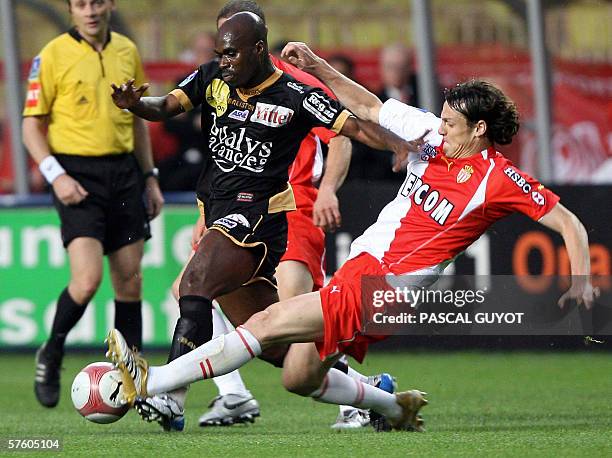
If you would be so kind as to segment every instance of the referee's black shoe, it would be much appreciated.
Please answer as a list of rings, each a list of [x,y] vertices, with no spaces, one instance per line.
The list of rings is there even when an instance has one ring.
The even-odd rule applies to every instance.
[[[51,408],[56,406],[59,402],[60,390],[60,373],[62,358],[62,354],[51,355],[46,350],[46,344],[43,344],[37,352],[35,358],[36,370],[34,388],[35,394],[37,399],[41,405]]]

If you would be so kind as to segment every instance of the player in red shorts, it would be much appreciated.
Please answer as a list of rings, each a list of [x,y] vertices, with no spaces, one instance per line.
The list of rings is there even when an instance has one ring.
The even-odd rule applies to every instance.
[[[383,104],[373,94],[336,72],[301,43],[292,43],[285,48],[284,55],[323,80],[352,112],[363,118],[376,121],[410,141],[424,137],[427,143],[420,158],[408,163],[406,180],[394,200],[382,210],[376,222],[352,244],[349,259],[324,289],[274,304],[253,316],[233,332],[213,340],[165,366],[149,367],[147,362],[131,351],[115,329],[109,333],[109,354],[122,372],[124,385],[142,395],[150,395],[233,370],[249,361],[271,345],[292,343],[283,368],[283,383],[288,390],[323,402],[350,404],[360,408],[370,408],[385,415],[395,429],[423,429],[417,412],[425,403],[422,392],[415,390],[393,395],[356,381],[332,366],[342,352],[362,361],[369,342],[377,339],[362,333],[361,279],[364,274],[383,279],[388,275],[417,275],[424,280],[420,286],[431,285],[448,263],[482,235],[492,223],[512,213],[521,212],[563,236],[570,260],[573,278],[571,287],[559,300],[560,305],[571,299],[590,308],[597,293],[591,285],[588,238],[584,227],[572,213],[560,204],[558,196],[518,169],[498,152],[494,144],[509,144],[519,128],[517,107],[498,89],[484,81],[472,81],[460,84],[447,91],[440,118],[392,99]]]

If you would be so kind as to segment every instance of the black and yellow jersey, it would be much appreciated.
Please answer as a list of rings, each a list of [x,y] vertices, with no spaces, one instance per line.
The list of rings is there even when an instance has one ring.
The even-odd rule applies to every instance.
[[[137,86],[144,82],[144,74],[139,54],[133,42],[123,35],[111,31],[102,52],[96,50],[73,29],[49,42],[33,60],[28,79],[28,89],[23,116],[40,116],[49,115],[48,141],[52,152],[85,156],[98,156],[130,152],[134,150],[133,114],[115,107],[111,97],[111,83],[120,84],[134,77]]]
[[[186,111],[202,104],[202,131],[211,156],[206,165],[210,169],[203,172],[198,184],[198,197],[208,204],[215,201],[234,202],[233,207],[248,206],[267,207],[268,213],[295,209],[291,188],[287,184],[289,167],[294,160],[302,140],[312,128],[322,126],[339,133],[350,114],[338,101],[332,99],[320,89],[305,85],[277,69],[266,80],[256,87],[247,90],[229,86],[222,79],[218,64],[214,61],[200,66],[171,92]]]

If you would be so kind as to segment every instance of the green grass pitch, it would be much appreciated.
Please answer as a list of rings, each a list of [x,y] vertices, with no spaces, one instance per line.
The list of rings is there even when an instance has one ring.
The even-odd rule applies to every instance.
[[[44,409],[38,405],[33,394],[33,355],[5,354],[0,356],[0,438],[50,437],[62,439],[63,451],[57,455],[117,456],[280,457],[324,456],[343,457],[448,456],[612,456],[612,359],[610,354],[582,352],[574,353],[488,353],[476,352],[432,353],[419,351],[400,353],[371,353],[362,366],[354,366],[366,374],[388,370],[398,377],[400,389],[419,388],[429,393],[430,404],[422,412],[426,420],[427,432],[423,434],[398,432],[376,433],[369,429],[340,433],[328,429],[337,414],[337,407],[318,403],[286,393],[280,386],[280,371],[257,360],[243,369],[243,377],[261,405],[263,415],[252,425],[202,429],[197,424],[197,419],[215,393],[213,383],[205,380],[192,386],[187,403],[187,423],[184,433],[164,433],[157,425],[142,422],[134,412],[130,412],[120,421],[110,425],[97,425],[84,419],[73,409],[69,392],[73,376],[89,362],[105,360],[102,351],[98,354],[69,354],[65,357],[61,401],[56,409]],[[152,363],[162,363],[163,354],[151,357]]]

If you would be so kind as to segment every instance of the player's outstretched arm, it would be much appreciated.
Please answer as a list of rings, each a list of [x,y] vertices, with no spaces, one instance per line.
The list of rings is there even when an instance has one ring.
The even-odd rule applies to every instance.
[[[122,109],[127,109],[136,115],[144,119],[151,121],[162,121],[180,113],[184,110],[176,97],[170,94],[159,97],[142,97],[142,95],[148,88],[150,84],[146,83],[137,88],[134,85],[134,80],[132,79],[118,86],[113,83],[111,85],[112,91],[112,99],[116,106]]]
[[[151,220],[159,215],[164,203],[164,199],[159,186],[159,180],[155,175],[147,176],[149,172],[155,168],[154,163],[151,144],[148,127],[145,121],[138,117],[134,117],[134,154],[140,166],[140,168],[145,174],[145,204],[148,216]]]
[[[589,309],[592,307],[594,300],[599,294],[598,289],[592,287],[590,276],[590,259],[588,237],[585,228],[576,216],[561,204],[557,203],[539,222],[545,226],[560,233],[564,240],[571,266],[572,280],[572,284],[569,290],[563,294],[558,303],[562,308],[568,300],[574,300],[579,304],[583,304]]]
[[[301,69],[314,75],[326,84],[334,93],[340,102],[359,118],[373,122],[378,123],[380,110],[382,103],[378,97],[359,84],[338,72],[323,59],[316,55],[304,42],[291,42],[286,45],[281,54],[283,59]]]
[[[352,145],[350,139],[341,135],[330,139],[324,175],[321,180],[318,194],[313,206],[313,221],[315,225],[322,228],[323,230],[332,232],[341,226],[341,216],[338,199],[336,193],[344,181],[348,173],[352,152]]]
[[[406,141],[394,133],[372,122],[353,117],[349,117],[345,123],[340,133],[348,137],[365,144],[375,149],[392,151],[394,155],[393,171],[398,172],[402,170],[402,165],[410,152],[419,152],[424,142],[424,138],[431,132],[428,130],[420,137],[411,141]]]

